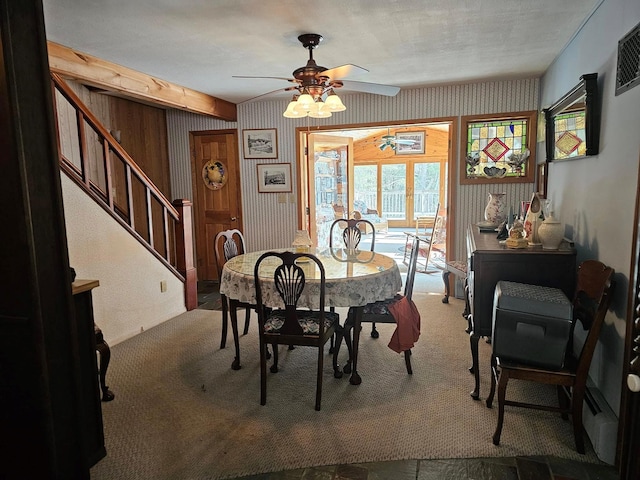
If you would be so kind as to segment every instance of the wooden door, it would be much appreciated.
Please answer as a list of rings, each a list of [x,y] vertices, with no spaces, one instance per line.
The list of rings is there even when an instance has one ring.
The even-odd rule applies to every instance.
[[[192,156],[192,171],[194,203],[194,220],[196,236],[196,264],[198,280],[218,280],[213,243],[216,235],[219,231],[236,228],[242,231],[242,219],[237,130],[214,131],[192,132],[190,136]]]
[[[313,134],[308,134],[308,158],[305,170],[308,174],[307,193],[308,205],[304,206],[309,213],[309,232],[314,245],[321,246],[328,246],[328,240],[329,228],[334,219],[334,205],[340,206],[346,214],[353,210],[353,138],[347,137]]]

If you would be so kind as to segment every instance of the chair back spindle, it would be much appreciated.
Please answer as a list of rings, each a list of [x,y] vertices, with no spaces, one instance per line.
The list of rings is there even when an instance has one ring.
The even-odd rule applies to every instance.
[[[349,218],[351,219],[338,219],[333,222],[330,228],[329,239],[329,247],[333,249],[334,228],[343,228],[343,224],[347,226],[342,230],[342,239],[344,244],[344,248],[351,250],[357,249],[360,243],[362,236],[362,229],[366,229],[367,225],[371,231],[371,241],[370,250],[374,252],[375,244],[375,237],[376,233],[375,228],[369,220],[363,219]]]

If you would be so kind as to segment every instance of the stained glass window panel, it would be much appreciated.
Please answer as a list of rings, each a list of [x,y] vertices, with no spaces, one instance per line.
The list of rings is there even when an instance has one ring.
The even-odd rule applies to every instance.
[[[466,163],[466,178],[509,178],[529,176],[527,171],[529,163],[526,159],[526,152],[528,148],[530,128],[535,128],[535,126],[529,126],[530,118],[511,118],[498,120],[480,120],[467,123],[467,142],[466,155],[468,159]],[[525,161],[518,161],[525,154]]]

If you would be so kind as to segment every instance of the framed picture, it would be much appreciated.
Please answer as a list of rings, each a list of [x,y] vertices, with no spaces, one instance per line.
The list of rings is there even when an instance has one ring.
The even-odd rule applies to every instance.
[[[272,163],[270,164],[257,164],[258,191],[261,193],[278,192],[292,192],[291,171],[291,163]]]
[[[548,162],[542,163],[537,165],[536,189],[538,193],[540,198],[544,199],[546,198],[547,184],[547,176]]]
[[[274,159],[278,157],[277,140],[277,129],[258,129],[256,130],[243,130],[243,146],[244,158],[249,159]]]
[[[406,154],[425,154],[425,131],[417,131],[415,132],[396,132],[395,136],[396,138],[396,147],[395,152],[397,155]]]

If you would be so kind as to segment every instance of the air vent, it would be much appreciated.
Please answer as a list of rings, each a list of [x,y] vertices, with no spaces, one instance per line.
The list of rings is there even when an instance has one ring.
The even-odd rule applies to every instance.
[[[618,56],[616,82],[616,96],[633,87],[640,83],[640,24],[639,24],[619,41],[618,50]]]

